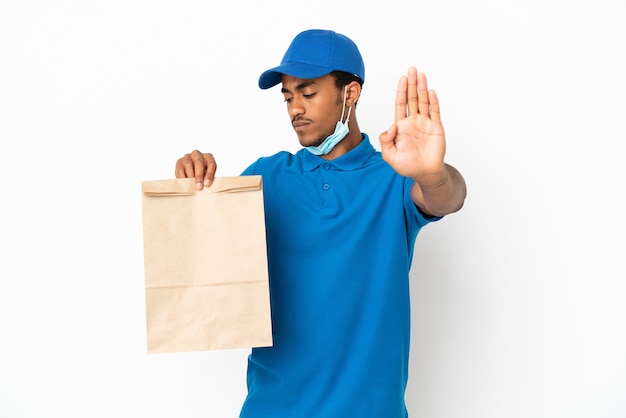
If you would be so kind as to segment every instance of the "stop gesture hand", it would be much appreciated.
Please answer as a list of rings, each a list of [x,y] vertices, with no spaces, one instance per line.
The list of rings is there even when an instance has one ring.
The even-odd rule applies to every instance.
[[[428,90],[426,76],[422,73],[418,73],[416,67],[410,67],[407,75],[401,77],[398,83],[395,105],[395,123],[385,132],[380,135],[381,150],[384,160],[400,174],[404,176],[413,178],[420,186],[427,188],[432,187],[445,180],[444,156],[446,147],[444,130],[440,117],[440,110],[437,95],[433,90]]]

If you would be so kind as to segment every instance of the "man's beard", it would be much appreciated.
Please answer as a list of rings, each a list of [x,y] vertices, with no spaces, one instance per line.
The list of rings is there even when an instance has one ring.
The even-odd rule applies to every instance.
[[[308,147],[308,146],[319,147],[329,136],[333,134],[335,129],[333,128],[332,130],[324,135],[320,136],[308,143],[302,143],[301,141],[301,145]]]

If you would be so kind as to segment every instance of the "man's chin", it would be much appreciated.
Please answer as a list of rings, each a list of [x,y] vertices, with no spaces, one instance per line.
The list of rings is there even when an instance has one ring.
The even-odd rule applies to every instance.
[[[307,139],[305,138],[299,138],[299,140],[300,144],[304,147],[315,146],[320,146],[323,141]]]

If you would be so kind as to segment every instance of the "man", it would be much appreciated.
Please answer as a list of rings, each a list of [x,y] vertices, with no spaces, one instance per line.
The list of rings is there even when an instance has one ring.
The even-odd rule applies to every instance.
[[[407,382],[410,332],[409,277],[415,238],[422,227],[462,208],[466,193],[465,182],[457,170],[444,162],[446,144],[436,93],[428,90],[425,76],[412,67],[398,82],[394,124],[379,136],[382,153],[376,151],[357,123],[356,106],[365,79],[363,61],[357,46],[346,36],[327,30],[306,30],[295,37],[279,65],[260,75],[259,88],[268,89],[280,83],[289,116],[302,148],[297,154],[282,152],[255,161],[242,175],[263,175],[274,347],[253,349],[248,362],[248,394],[241,411],[241,418],[407,418],[404,395]],[[213,155],[195,150],[176,162],[176,177],[195,177],[199,189],[211,184],[217,167]]]

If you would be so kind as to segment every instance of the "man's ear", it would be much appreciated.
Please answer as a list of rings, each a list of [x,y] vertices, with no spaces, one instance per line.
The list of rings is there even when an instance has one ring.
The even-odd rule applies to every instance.
[[[360,96],[361,92],[361,85],[357,81],[353,81],[347,85],[346,94],[347,95],[346,102],[346,107],[350,107],[356,105]]]

